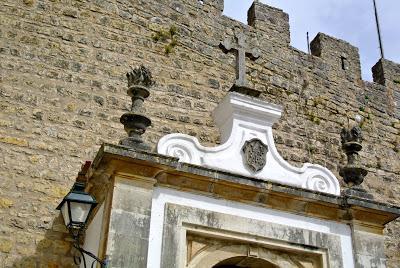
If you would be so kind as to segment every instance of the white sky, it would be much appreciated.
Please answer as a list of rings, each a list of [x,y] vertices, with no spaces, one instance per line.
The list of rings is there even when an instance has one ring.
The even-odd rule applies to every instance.
[[[281,9],[289,14],[291,31],[291,43],[294,47],[303,51],[307,51],[306,32],[310,32],[310,41],[314,38],[319,31],[335,37],[345,40],[360,49],[360,53],[363,76],[364,80],[372,80],[372,74],[370,70],[375,63],[379,60],[380,54],[373,7],[373,0],[260,0],[264,3]],[[376,0],[379,11],[381,28],[385,53],[385,58],[395,62],[400,63],[400,0]],[[225,0],[225,7],[224,14],[247,24],[247,11],[253,0]]]

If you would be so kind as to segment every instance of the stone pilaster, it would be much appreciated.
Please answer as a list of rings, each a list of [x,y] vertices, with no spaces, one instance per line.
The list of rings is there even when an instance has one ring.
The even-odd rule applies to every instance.
[[[129,267],[142,268],[146,268],[147,262],[147,255],[149,239],[150,220],[152,199],[154,180],[137,176],[122,174],[115,175],[115,181],[113,195],[113,199],[110,216],[107,253],[110,259],[110,267],[117,268]]]
[[[367,228],[356,223],[352,224],[352,229],[353,247],[355,263],[355,268],[364,268],[369,267],[382,268],[386,268],[386,256],[384,250],[385,249],[384,242],[383,230],[372,228],[373,229]]]

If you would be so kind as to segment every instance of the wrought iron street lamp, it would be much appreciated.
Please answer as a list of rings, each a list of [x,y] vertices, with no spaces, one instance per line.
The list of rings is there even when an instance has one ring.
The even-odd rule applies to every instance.
[[[87,227],[87,222],[94,208],[96,207],[97,203],[93,196],[85,192],[85,183],[76,182],[69,193],[65,196],[61,203],[58,205],[57,210],[60,210],[64,220],[66,226],[70,232],[74,240],[74,247],[79,251],[80,255],[74,257],[75,264],[79,265],[83,259],[84,268],[88,267],[86,265],[85,254],[89,256],[94,259],[91,266],[92,268],[97,261],[100,264],[102,268],[107,268],[107,260],[101,260],[93,254],[83,249],[80,245],[80,237],[85,231]]]

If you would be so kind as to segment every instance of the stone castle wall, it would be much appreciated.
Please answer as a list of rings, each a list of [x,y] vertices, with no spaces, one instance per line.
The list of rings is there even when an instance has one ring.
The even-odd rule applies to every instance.
[[[262,56],[254,62],[247,59],[248,79],[253,86],[262,92],[261,99],[283,105],[285,110],[283,118],[275,127],[275,139],[281,155],[296,166],[308,161],[326,166],[338,176],[339,166],[345,163],[345,155],[341,152],[340,131],[358,114],[364,117],[362,125],[365,138],[362,158],[369,171],[363,186],[379,201],[400,205],[400,65],[386,60],[380,60],[373,69],[375,83],[362,81],[358,49],[345,42],[320,33],[311,44],[313,57],[291,47],[288,15],[282,11],[256,2],[249,11],[249,27],[222,15],[223,0],[102,0],[84,1],[62,0],[3,0],[0,7],[0,129],[0,263],[5,267],[73,267],[68,236],[59,213],[54,209],[70,188],[83,161],[92,158],[103,142],[116,143],[126,135],[118,118],[129,109],[130,101],[126,93],[126,73],[132,66],[144,64],[152,70],[157,84],[145,106],[154,124],[145,135],[147,141],[154,147],[160,137],[168,133],[179,132],[196,136],[206,145],[219,143],[219,136],[211,117],[211,112],[235,81],[234,57],[232,53],[224,54],[218,46],[221,41],[239,31],[244,31],[252,45],[259,48]],[[389,267],[396,267],[400,261],[400,220],[388,225],[386,251],[390,259]],[[176,31],[176,46],[171,39],[156,40],[159,35]]]

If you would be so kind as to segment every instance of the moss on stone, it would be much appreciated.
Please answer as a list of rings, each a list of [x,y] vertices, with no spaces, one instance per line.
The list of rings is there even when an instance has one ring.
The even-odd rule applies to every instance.
[[[164,43],[167,42],[164,47],[164,51],[166,55],[173,53],[175,47],[177,46],[178,42],[176,37],[177,31],[178,31],[176,26],[172,25],[169,29],[162,29],[158,31],[154,34],[152,36],[152,40],[155,42],[160,42]]]

